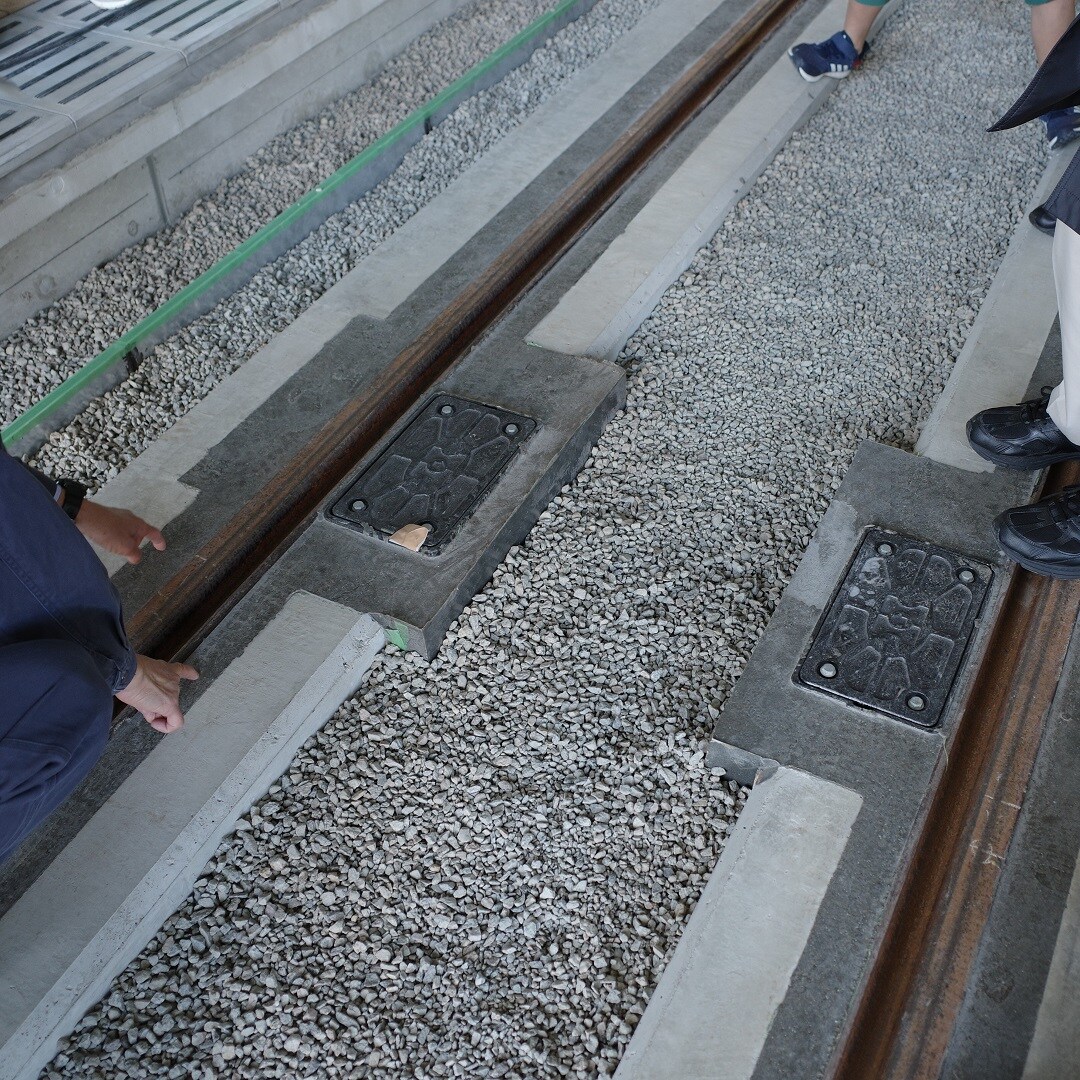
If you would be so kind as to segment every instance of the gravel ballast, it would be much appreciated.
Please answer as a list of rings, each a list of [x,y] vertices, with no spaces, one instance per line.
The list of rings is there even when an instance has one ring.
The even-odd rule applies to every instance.
[[[194,205],[175,225],[137,243],[98,268],[66,296],[38,313],[0,345],[6,358],[0,383],[0,423],[5,425],[287,207],[549,9],[548,0],[477,0],[424,34],[390,62],[371,81],[302,124],[272,140],[246,163],[244,168]]]
[[[220,849],[188,900],[84,1020],[45,1073],[50,1077],[590,1077],[611,1075],[747,794],[702,766],[709,730],[862,438],[911,447],[947,376],[1046,159],[1039,130],[990,137],[982,130],[1015,96],[1032,61],[1024,6],[1012,0],[909,0],[885,28],[861,74],[841,85],[771,166],[623,351],[630,378],[627,411],[612,421],[590,461],[452,628],[435,662],[392,651],[379,658],[362,691],[299,753],[290,770]]]
[[[569,78],[626,33],[658,0],[600,0],[599,4],[554,37],[500,84],[471,98],[410,151],[399,169],[370,193],[330,219],[297,247],[258,273],[251,282],[204,317],[156,348],[134,375],[86,409],[42,448],[34,462],[47,470],[65,470],[95,490],[292,321],[513,128],[521,123]],[[289,203],[457,76],[551,7],[547,0],[517,0],[510,4],[483,2],[462,12],[411,47],[406,60],[396,61],[371,85],[255,154],[250,168],[194,207],[179,225],[128,250],[4,342],[12,378],[0,397],[11,419]],[[470,51],[461,42],[473,24],[482,29]],[[401,90],[420,69],[425,77],[407,95]]]

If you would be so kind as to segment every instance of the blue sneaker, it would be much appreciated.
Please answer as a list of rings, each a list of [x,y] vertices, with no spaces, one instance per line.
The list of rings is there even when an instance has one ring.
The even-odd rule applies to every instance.
[[[860,53],[856,50],[852,41],[845,31],[840,31],[827,40],[819,43],[801,43],[794,46],[788,51],[788,55],[804,80],[814,83],[823,77],[842,79],[860,64],[867,51],[866,45]]]
[[[1046,129],[1046,135],[1049,147],[1053,150],[1080,138],[1080,112],[1074,107],[1051,110],[1041,117]]]

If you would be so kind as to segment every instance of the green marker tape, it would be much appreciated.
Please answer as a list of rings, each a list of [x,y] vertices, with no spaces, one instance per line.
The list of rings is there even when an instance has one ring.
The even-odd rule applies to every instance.
[[[515,50],[541,34],[580,0],[563,0],[559,4],[528,26],[362,151],[222,258],[86,364],[0,432],[4,441],[11,446],[68,402],[96,378],[120,362],[163,324],[180,314],[220,281],[257,256],[261,249],[417,127],[424,124],[456,95],[481,79]]]

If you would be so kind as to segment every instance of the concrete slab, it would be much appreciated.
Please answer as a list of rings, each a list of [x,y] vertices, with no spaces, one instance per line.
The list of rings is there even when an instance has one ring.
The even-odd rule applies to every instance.
[[[57,1040],[70,1031],[115,975],[138,953],[189,890],[223,835],[288,765],[300,744],[321,726],[356,687],[385,640],[375,623],[353,610],[309,594],[296,594],[188,710],[186,728],[164,739],[0,921],[0,1073],[12,1080],[33,1079],[54,1054]]]
[[[1035,477],[1020,473],[969,474],[889,447],[863,443],[789,586],[716,724],[708,761],[745,784],[780,765],[796,768],[855,792],[864,802],[830,890],[825,897],[786,996],[771,1025],[755,1077],[826,1075],[834,1039],[842,1031],[884,924],[898,876],[955,725],[955,706],[986,643],[986,630],[1009,576],[989,525],[997,511],[1028,499]],[[938,730],[924,731],[793,683],[792,676],[865,528],[871,524],[915,536],[998,567],[995,584],[953,696],[954,705]]]
[[[725,1080],[750,1080],[772,1024],[836,870],[863,800],[856,792],[783,767],[754,788],[616,1072],[616,1080],[712,1080],[722,1074]]]
[[[792,76],[790,60],[783,56],[749,89],[581,279],[527,336],[530,343],[550,350],[611,360],[654,307],[665,289],[687,267],[698,249],[710,240],[726,216],[771,161],[789,135],[817,109],[835,83],[828,79],[812,85]],[[800,34],[800,39],[822,40],[843,22],[844,0],[833,0]]]
[[[1069,1075],[1080,1061],[1080,947],[1080,862],[1078,862],[1073,877],[1052,960],[1043,998],[1039,1009],[1035,1030],[1024,1067],[1023,1080],[1045,1080]]]
[[[108,505],[139,507],[142,515],[163,529],[192,504],[198,495],[198,489],[178,479],[199,464],[209,451],[283,387],[329,341],[347,326],[353,317],[349,309],[353,294],[345,279],[328,292],[213,391],[97,493],[98,500]],[[123,559],[99,550],[99,555],[111,574],[127,565]]]
[[[971,472],[989,472],[995,467],[968,448],[965,432],[967,420],[982,409],[1022,401],[1058,312],[1051,260],[1052,240],[1032,227],[1025,217],[1016,225],[1005,257],[971,329],[947,383],[919,437],[915,452],[932,459]],[[1037,205],[1048,197],[1073,155],[1068,153],[1053,155],[1031,205]]]
[[[889,758],[894,742],[922,748],[938,746],[949,733],[956,716],[948,710],[940,731],[920,732],[900,722],[795,684],[791,677],[809,645],[814,630],[867,525],[876,525],[938,544],[1006,570],[989,523],[1000,510],[1027,500],[1037,478],[1025,473],[1003,472],[974,477],[887,446],[869,442],[862,444],[767,628],[716,725],[716,740],[740,748],[749,758],[732,757],[729,770],[743,783],[747,762],[772,759],[842,783],[848,774],[852,730],[861,732],[856,757]],[[728,768],[727,751],[715,745],[710,764]],[[1006,574],[998,574],[982,622],[996,601]],[[977,631],[972,656],[981,648],[981,633]],[[954,699],[964,683],[960,675]]]
[[[263,581],[279,597],[309,585],[316,567],[322,594],[372,613],[402,644],[431,658],[447,628],[499,565],[509,548],[521,541],[562,486],[579,471],[611,415],[625,403],[625,377],[618,367],[549,353],[504,342],[474,354],[431,392],[452,394],[531,417],[539,426],[495,486],[460,528],[452,543],[438,556],[415,553],[320,517]],[[215,466],[214,458],[233,454],[232,441],[246,437],[243,427],[190,475],[196,481]],[[351,475],[325,504],[330,506],[351,482]],[[198,501],[188,514],[199,514]],[[188,529],[183,519],[176,526]]]
[[[633,87],[642,72],[649,70],[725,0],[688,0],[678,5],[665,5],[653,11],[601,58],[575,76],[565,87],[537,110],[526,125],[509,133],[505,138],[375,252],[350,277],[356,312],[384,319],[530,183],[546,169]],[[417,245],[422,243],[426,259],[416,259]]]

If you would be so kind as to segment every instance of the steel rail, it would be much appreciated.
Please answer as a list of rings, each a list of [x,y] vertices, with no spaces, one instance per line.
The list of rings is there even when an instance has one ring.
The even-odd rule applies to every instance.
[[[940,1077],[1020,811],[1080,609],[1080,583],[1057,580],[1015,570],[965,702],[881,942],[832,1073],[834,1080],[929,1080]],[[1050,470],[1043,495],[1080,482],[1080,464],[1070,463]]]
[[[172,658],[185,658],[223,618],[314,517],[320,504],[433,385],[526,290],[597,220],[648,162],[730,81],[802,0],[759,0],[619,138],[434,319],[430,325],[379,374],[361,396],[349,401],[289,462],[128,621],[128,634],[137,651]]]

